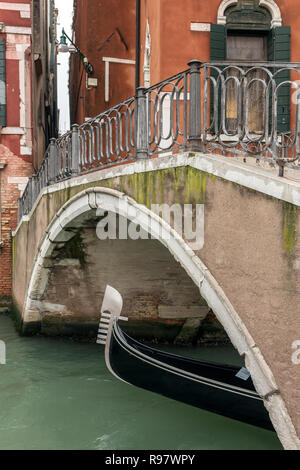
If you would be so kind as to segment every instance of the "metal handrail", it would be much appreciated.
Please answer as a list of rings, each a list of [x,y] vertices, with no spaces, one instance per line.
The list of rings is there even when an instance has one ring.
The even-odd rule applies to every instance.
[[[300,169],[300,111],[299,107],[300,89],[300,80],[291,80],[291,75],[300,74],[300,63],[270,62],[242,62],[224,61],[203,63],[195,59],[188,64],[190,68],[148,88],[138,88],[136,95],[109,109],[80,125],[72,125],[72,130],[57,139],[52,139],[37,173],[30,178],[22,196],[19,200],[19,219],[30,212],[39,194],[44,187],[75,176],[111,166],[132,162],[139,159],[146,159],[158,154],[167,154],[182,150],[199,151],[227,156],[251,155],[260,160],[265,160],[278,165],[280,177],[284,175],[284,167],[288,165]],[[294,126],[285,132],[278,132],[278,109],[281,105],[283,89],[289,89],[288,114],[294,116]],[[261,130],[251,129],[251,115],[253,121],[253,103],[251,92],[253,87],[260,91],[260,102]],[[229,129],[230,117],[235,114],[233,128]],[[229,91],[235,98],[230,101],[228,97]]]

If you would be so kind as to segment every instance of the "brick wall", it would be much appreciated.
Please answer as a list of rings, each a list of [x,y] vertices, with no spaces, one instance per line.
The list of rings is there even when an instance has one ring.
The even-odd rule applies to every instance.
[[[11,272],[12,268],[11,233],[16,228],[18,216],[18,200],[27,182],[28,178],[33,172],[32,163],[32,124],[31,81],[31,38],[30,29],[31,25],[30,0],[23,0],[21,4],[14,2],[5,2],[2,10],[0,2],[0,21],[4,23],[4,30],[0,37],[5,46],[5,73],[2,78],[6,83],[6,119],[0,132],[0,224],[1,228],[0,237],[0,307],[11,295]]]
[[[0,304],[1,298],[5,298],[11,295],[11,232],[16,229],[18,220],[18,199],[20,196],[28,177],[32,174],[32,166],[29,158],[19,156],[14,154],[7,146],[0,144],[0,163],[5,164],[4,169],[0,170],[0,195],[1,213],[0,217],[1,231],[1,237],[2,243],[0,249]],[[14,136],[14,139],[10,137],[11,143],[15,140],[20,140],[20,136]],[[5,136],[1,136],[1,140],[5,140]]]

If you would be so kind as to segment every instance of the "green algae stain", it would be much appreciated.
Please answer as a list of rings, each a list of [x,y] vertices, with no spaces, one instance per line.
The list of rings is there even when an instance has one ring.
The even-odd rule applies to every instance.
[[[175,204],[181,203],[180,202],[180,191],[182,184],[182,175],[180,171],[176,171],[179,169],[175,168],[174,171],[174,200]]]
[[[157,202],[157,193],[156,186],[157,176],[155,172],[152,172],[152,178],[151,182],[152,186],[152,204],[156,204]]]
[[[203,204],[205,203],[206,195],[206,191],[207,181],[208,175],[205,173],[193,168],[188,168],[186,177],[185,186],[185,203],[188,204],[188,203]]]
[[[84,249],[84,246],[81,235],[80,233],[77,233],[75,237],[74,237],[68,242],[66,244],[63,250],[63,257],[73,259],[78,259],[82,268],[86,265],[86,257]]]
[[[148,171],[144,176],[145,180],[144,182],[146,190],[145,197],[145,205],[147,205],[147,207],[150,207],[151,203],[151,175]]]
[[[68,186],[67,191],[67,201],[71,199],[71,188],[72,187]]]
[[[205,203],[207,182],[210,175],[193,168],[182,167],[180,168],[174,168],[142,173],[121,177],[121,184],[122,188],[127,189],[127,193],[139,203],[151,208],[151,204],[161,204],[165,202],[166,190],[169,196],[173,193],[173,203],[188,203],[201,204]]]
[[[160,203],[163,203],[164,199],[164,171],[159,171],[159,183],[158,181],[159,189],[158,187],[160,198]]]
[[[124,184],[125,182],[123,178],[121,178],[120,181],[120,192],[122,192],[122,194],[125,190],[125,184]]]
[[[46,203],[47,219],[47,223],[49,224],[51,220],[50,201],[50,196],[48,193],[46,196]]]
[[[118,190],[133,198],[139,203],[151,208],[151,204],[162,204],[167,201],[170,203],[204,204],[206,199],[206,189],[208,178],[214,181],[217,177],[190,167],[177,167],[122,176],[101,181],[97,181],[75,187],[69,187],[45,196],[47,199],[47,209],[48,223],[50,222],[51,202],[54,197],[55,209],[57,211],[69,200],[77,194],[89,188],[96,187],[100,187]]]
[[[285,251],[290,255],[292,254],[294,249],[296,238],[296,229],[297,211],[297,207],[292,204],[283,201],[283,246]]]

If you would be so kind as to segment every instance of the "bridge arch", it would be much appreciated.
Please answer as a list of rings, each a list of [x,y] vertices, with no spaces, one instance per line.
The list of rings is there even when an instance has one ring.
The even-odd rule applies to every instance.
[[[272,18],[272,22],[271,26],[274,27],[282,26],[282,18],[280,8],[274,0],[260,0],[259,6],[266,8],[271,14]],[[228,7],[233,6],[238,4],[238,0],[222,0],[218,9],[217,18],[217,23],[224,25],[226,24],[226,19],[225,12]]]
[[[270,417],[279,438],[286,449],[293,449],[299,445],[297,436],[283,399],[277,386],[272,372],[250,333],[223,290],[209,270],[178,233],[163,220],[143,205],[138,204],[134,199],[116,190],[99,187],[93,187],[81,192],[69,200],[59,211],[50,223],[41,241],[32,272],[25,301],[23,320],[29,322],[39,321],[41,316],[41,305],[40,300],[47,287],[50,271],[47,261],[53,252],[56,242],[64,243],[71,239],[71,235],[67,230],[69,224],[76,218],[83,217],[92,210],[99,209],[108,212],[114,212],[120,216],[127,217],[132,214],[133,220],[152,236],[165,246],[186,272],[199,289],[200,293],[223,326],[233,345],[245,359],[245,364],[250,372],[257,391],[264,399],[264,403],[270,414]],[[149,227],[149,217],[152,221]]]

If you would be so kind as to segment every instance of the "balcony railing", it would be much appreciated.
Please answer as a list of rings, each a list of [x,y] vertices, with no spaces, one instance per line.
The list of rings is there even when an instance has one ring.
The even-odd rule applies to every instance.
[[[38,172],[30,178],[25,190],[19,201],[19,219],[30,212],[41,190],[45,187],[60,181],[100,169],[148,158],[161,154],[166,155],[180,151],[196,151],[219,154],[229,157],[236,156],[250,156],[278,165],[280,177],[284,175],[284,169],[286,165],[299,169],[300,143],[299,115],[300,85],[300,63],[235,63],[231,62],[203,63],[195,60],[189,63],[189,69],[149,88],[139,88],[136,95],[79,126],[74,124],[71,131],[57,139],[52,139]]]

